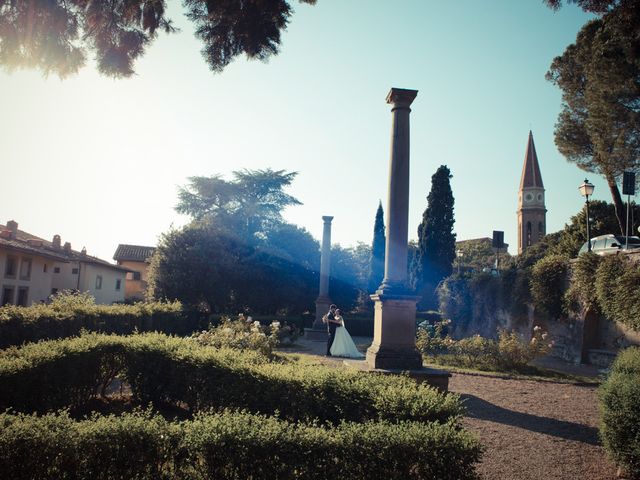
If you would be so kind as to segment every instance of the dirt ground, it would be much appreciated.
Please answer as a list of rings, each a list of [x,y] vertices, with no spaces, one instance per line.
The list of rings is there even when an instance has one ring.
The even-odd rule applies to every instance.
[[[478,434],[485,449],[482,461],[477,469],[484,480],[615,480],[616,468],[608,459],[598,437],[599,412],[596,387],[544,381],[510,379],[479,375],[454,373],[450,379],[449,391],[460,394],[467,409],[463,424],[469,430]],[[344,365],[342,359],[324,357],[325,344],[301,339],[294,351],[311,355],[320,363],[336,367]],[[551,362],[547,367],[578,375],[591,375],[597,373],[597,369],[577,367]],[[362,351],[371,343],[371,338],[354,337],[355,342]]]
[[[599,418],[596,388],[557,383],[496,378],[463,374],[453,374],[448,389],[461,395],[467,408],[467,415],[463,421],[464,426],[480,435],[485,452],[478,470],[483,479],[531,480],[572,479],[596,480],[615,479],[616,469],[607,458],[598,438],[598,424]]]

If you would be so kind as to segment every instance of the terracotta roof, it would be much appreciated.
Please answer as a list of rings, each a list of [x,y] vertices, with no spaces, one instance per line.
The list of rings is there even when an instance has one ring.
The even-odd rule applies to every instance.
[[[150,257],[154,254],[156,249],[155,247],[123,244],[119,244],[115,253],[113,259],[117,261],[132,261],[147,262]]]
[[[544,188],[537,156],[533,139],[532,132],[530,131],[526,150],[524,163],[521,177],[520,190],[529,187],[535,187]]]
[[[10,239],[0,238],[0,246],[3,246],[26,253],[41,255],[50,258],[67,263],[70,262],[80,261],[93,264],[100,265],[122,271],[130,271],[129,269],[113,264],[99,258],[87,255],[77,251],[73,250],[66,251],[63,247],[55,248],[51,242],[19,229],[18,228],[15,239]],[[0,224],[0,231],[8,229],[7,226]],[[38,246],[33,244],[34,240],[42,244]]]

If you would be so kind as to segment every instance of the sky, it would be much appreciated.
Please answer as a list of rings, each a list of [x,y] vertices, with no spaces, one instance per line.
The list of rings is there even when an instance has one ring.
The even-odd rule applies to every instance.
[[[322,235],[322,215],[333,215],[332,242],[347,246],[372,240],[374,219],[379,200],[386,206],[392,112],[384,100],[391,87],[419,90],[411,112],[410,238],[415,240],[433,175],[440,165],[448,165],[453,175],[451,183],[455,201],[455,231],[459,240],[490,236],[493,230],[503,230],[511,252],[515,254],[517,193],[528,134],[532,129],[546,191],[547,233],[559,230],[585,203],[577,190],[586,173],[565,161],[554,145],[553,130],[561,104],[561,91],[543,78],[552,60],[574,41],[577,32],[590,17],[571,4],[554,13],[539,0],[460,0],[453,2],[430,0],[319,0],[315,6],[291,2],[296,10],[282,39],[281,52],[266,63],[239,58],[218,75],[211,72],[200,54],[201,47],[177,0],[169,0],[170,14],[181,33],[160,35],[137,64],[134,78],[117,80],[101,77],[90,63],[72,78],[44,77],[37,71],[0,72],[0,224],[14,219],[24,231],[49,239],[56,233],[78,250],[85,246],[89,254],[110,260],[119,243],[155,245],[161,233],[189,221],[174,211],[178,188],[191,177],[220,174],[229,179],[233,170],[270,168],[299,172],[288,192],[303,203],[285,210],[285,220],[306,228],[319,240]],[[593,198],[611,201],[605,182],[591,173],[586,176],[596,187]]]

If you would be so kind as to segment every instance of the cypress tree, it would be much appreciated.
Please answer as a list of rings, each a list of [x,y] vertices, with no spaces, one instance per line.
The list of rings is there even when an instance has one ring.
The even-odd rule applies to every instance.
[[[412,266],[413,283],[417,293],[422,296],[421,307],[432,308],[437,306],[437,300],[435,290],[440,281],[452,274],[452,267],[455,256],[455,246],[456,236],[453,232],[454,221],[454,199],[450,184],[451,173],[447,166],[441,165],[432,177],[432,183],[431,190],[427,198],[428,205],[423,214],[423,218],[418,228],[418,251]]]
[[[368,288],[369,293],[375,292],[382,282],[384,274],[384,269],[386,242],[384,220],[384,214],[381,202],[380,202],[375,216],[374,231],[369,271]]]

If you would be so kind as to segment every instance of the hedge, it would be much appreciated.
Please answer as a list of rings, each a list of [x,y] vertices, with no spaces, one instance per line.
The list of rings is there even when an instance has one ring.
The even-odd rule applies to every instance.
[[[226,407],[244,409],[263,414],[276,414],[293,421],[316,419],[333,423],[377,419],[445,422],[460,416],[463,411],[457,396],[443,394],[428,386],[419,384],[409,378],[366,374],[310,365],[270,362],[255,352],[244,352],[200,346],[195,341],[152,333],[122,337],[91,333],[75,338],[42,342],[0,352],[0,408],[12,408],[25,412],[54,410],[68,406],[73,408],[83,406],[116,376],[123,378],[130,386],[135,400],[144,403],[184,405],[191,413]]]
[[[613,460],[626,471],[630,478],[640,478],[640,347],[631,347],[621,352],[614,363],[610,375],[600,388],[599,392],[602,421],[600,431],[604,446]]]
[[[48,339],[56,339],[77,336],[83,330],[124,335],[136,332],[155,331],[178,335],[187,335],[207,327],[209,319],[200,313],[183,310],[181,302],[143,302],[130,305],[121,304],[113,305],[96,305],[89,296],[81,294],[74,296],[64,296],[50,304],[37,304],[27,307],[8,305],[0,308],[0,348]]]
[[[171,422],[149,412],[126,413],[120,416],[96,416],[80,421],[73,420],[65,411],[41,416],[5,413],[0,415],[0,471],[5,478],[51,480],[151,479],[202,480],[206,479],[229,480],[315,479],[342,478],[355,480],[376,478],[395,479],[475,479],[474,466],[481,453],[478,441],[470,434],[450,424],[367,422],[362,424],[344,423],[334,428],[289,423],[273,417],[256,416],[245,412],[224,412],[217,414],[204,414],[183,422]]]

